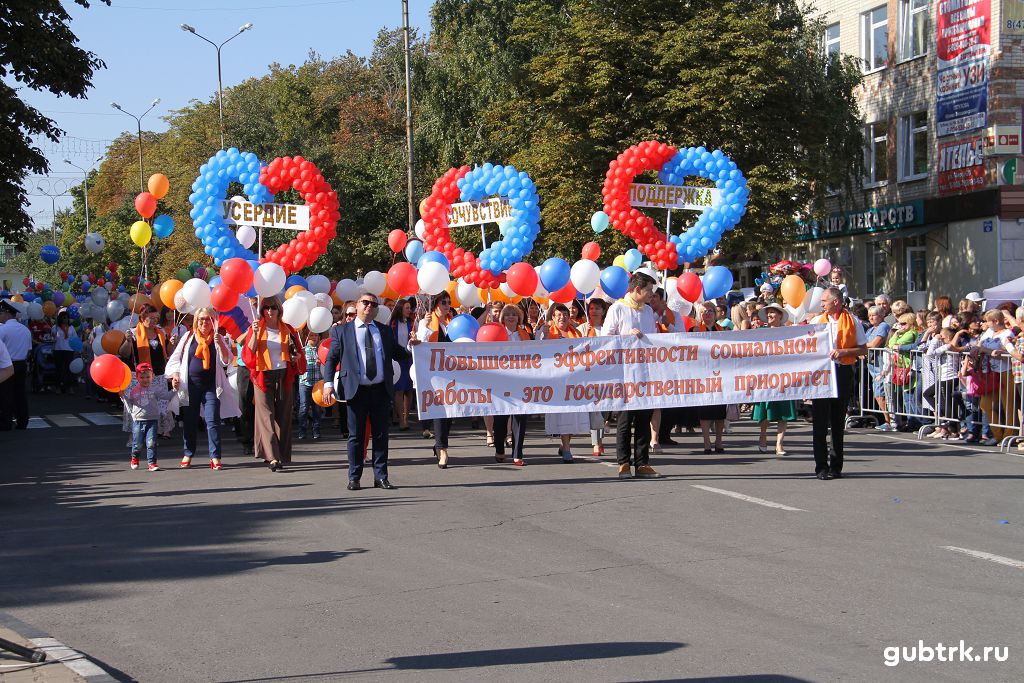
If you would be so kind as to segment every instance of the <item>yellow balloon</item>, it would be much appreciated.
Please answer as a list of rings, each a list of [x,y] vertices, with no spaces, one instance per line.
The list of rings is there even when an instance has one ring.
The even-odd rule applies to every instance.
[[[613,260],[613,265],[620,267],[627,270],[626,265],[624,258],[624,255],[617,255]]]
[[[150,224],[141,220],[133,223],[130,227],[130,238],[139,248],[144,247],[150,242],[152,235],[152,230]]]
[[[16,294],[12,295],[11,300],[14,302],[20,303],[24,303],[24,300],[21,294]]]
[[[784,301],[786,304],[795,308],[799,307],[802,303],[806,294],[806,290],[804,280],[799,276],[794,274],[786,277],[782,282],[780,286],[780,291]]]

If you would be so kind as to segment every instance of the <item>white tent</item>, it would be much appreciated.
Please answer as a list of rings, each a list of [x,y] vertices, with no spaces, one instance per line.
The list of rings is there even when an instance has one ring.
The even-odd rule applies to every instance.
[[[985,307],[986,310],[993,309],[1002,303],[1009,302],[1019,305],[1024,301],[1024,277],[1022,277],[984,290],[982,295],[986,298]]]

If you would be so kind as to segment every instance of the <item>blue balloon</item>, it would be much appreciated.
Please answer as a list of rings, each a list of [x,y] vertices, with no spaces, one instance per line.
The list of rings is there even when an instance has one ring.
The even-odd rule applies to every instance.
[[[565,260],[557,257],[551,257],[544,262],[538,271],[539,277],[542,284],[549,292],[555,292],[563,288],[569,281],[571,268]]]
[[[153,235],[161,239],[169,237],[173,233],[174,227],[174,223],[173,219],[170,215],[165,214],[155,217],[152,225]]]
[[[61,255],[59,248],[55,245],[44,245],[40,250],[40,258],[46,263],[50,265],[55,264],[60,259]]]
[[[725,295],[732,287],[734,279],[730,270],[723,266],[712,266],[706,270],[702,279],[704,299],[711,300]]]
[[[92,285],[91,284],[88,280],[83,280],[81,287],[83,293],[88,292]]]
[[[25,302],[30,302],[34,301],[37,297],[33,292],[27,290],[21,294]]]
[[[221,276],[217,275],[209,280],[209,285],[211,289],[222,283]]]
[[[609,224],[609,216],[603,211],[599,211],[594,213],[591,219],[591,226],[595,233],[599,234],[605,230]]]
[[[436,251],[426,251],[419,257],[417,265],[420,267],[429,262],[433,261],[442,264],[446,269],[450,271],[450,263],[443,253]]]
[[[418,240],[409,240],[405,248],[404,253],[408,261],[414,265],[416,265],[424,253],[424,247],[422,241]]]
[[[286,279],[285,286],[286,290],[292,286],[299,285],[308,290],[308,282],[302,277],[296,274],[293,274]]]
[[[605,294],[617,299],[622,297],[626,294],[629,278],[628,272],[624,269],[618,266],[610,266],[601,273],[600,279],[601,287]]]
[[[624,260],[627,270],[631,272],[638,269],[643,259],[641,252],[637,249],[633,248],[625,252],[624,256]]]
[[[452,319],[448,325],[447,330],[448,337],[453,341],[460,339],[471,339],[475,340],[476,335],[479,328],[479,324],[477,320],[468,314],[460,314]]]
[[[83,344],[82,339],[76,336],[68,341],[69,347],[73,352],[81,352],[83,348]]]

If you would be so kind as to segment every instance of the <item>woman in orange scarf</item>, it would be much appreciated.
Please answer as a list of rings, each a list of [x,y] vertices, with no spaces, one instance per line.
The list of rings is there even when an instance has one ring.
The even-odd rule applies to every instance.
[[[120,356],[128,361],[129,367],[134,368],[141,363],[148,363],[153,367],[154,383],[167,382],[164,377],[170,349],[167,333],[160,323],[161,316],[151,304],[143,304],[139,311],[139,321],[134,330],[128,330],[119,352]],[[158,423],[158,435],[164,438],[169,438],[176,423],[172,412],[161,413]]]
[[[571,439],[574,434],[587,434],[590,430],[590,421],[589,414],[584,412],[577,413],[545,413],[545,430],[547,434],[560,437],[560,446],[557,454],[567,463],[574,461],[571,450]],[[563,304],[554,304],[549,311],[551,322],[542,328],[544,339],[575,339],[582,338],[581,333],[571,324],[569,309]]]
[[[421,341],[447,343],[450,339],[447,334],[447,325],[451,318],[451,296],[446,292],[441,292],[431,298],[431,312],[425,319],[421,320],[417,332],[417,336]],[[446,469],[448,462],[448,440],[453,418],[437,418],[432,421],[434,441],[433,451],[439,469]],[[430,430],[424,428],[424,437],[429,439]]]
[[[493,445],[495,449],[495,460],[500,463],[505,461],[505,448],[511,446],[513,451],[513,463],[517,466],[525,466],[525,461],[523,455],[523,449],[528,419],[528,415],[494,415],[493,420]],[[533,341],[533,336],[529,329],[524,325],[525,315],[522,308],[514,304],[505,304],[501,309],[499,315],[500,322],[505,328],[510,343]]]
[[[292,441],[292,409],[295,394],[293,387],[297,376],[306,372],[306,359],[303,349],[293,328],[281,320],[282,306],[280,299],[274,296],[263,299],[259,309],[260,315],[246,334],[242,358],[245,364],[250,370],[254,394],[255,414],[254,445],[256,457],[264,459],[273,473],[291,461]]]

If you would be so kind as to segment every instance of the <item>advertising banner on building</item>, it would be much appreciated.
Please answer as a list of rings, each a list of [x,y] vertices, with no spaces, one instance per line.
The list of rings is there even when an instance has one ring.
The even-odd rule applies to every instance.
[[[937,40],[936,51],[937,68],[936,129],[939,137],[959,134],[985,127],[987,123],[988,61],[991,42],[991,0],[940,0],[937,4],[936,29]]]
[[[736,404],[775,400],[835,397],[836,389],[831,354],[833,334],[827,325],[805,325],[729,332],[645,335],[641,340],[631,336],[600,337],[508,343],[426,343],[415,346],[413,368],[420,419],[468,416],[608,411],[686,406]]]
[[[938,151],[938,190],[940,195],[945,195],[982,189],[986,184],[984,160],[984,136],[978,135],[963,139],[941,144]]]

